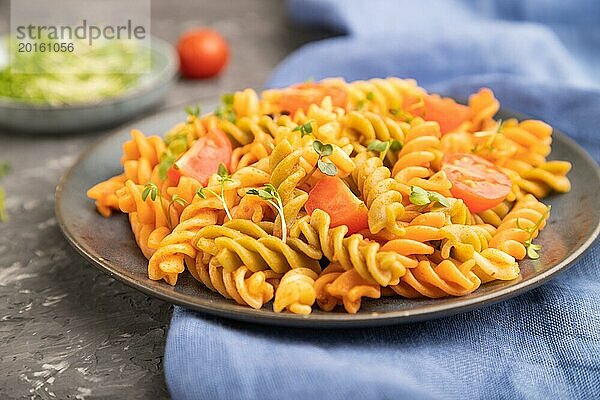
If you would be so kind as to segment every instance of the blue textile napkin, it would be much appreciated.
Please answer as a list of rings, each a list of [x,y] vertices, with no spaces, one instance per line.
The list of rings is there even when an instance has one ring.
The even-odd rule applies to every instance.
[[[247,398],[270,399],[419,399],[524,398],[541,399],[600,398],[600,253],[598,243],[567,272],[546,284],[516,298],[479,310],[434,321],[381,328],[346,330],[306,330],[265,327],[215,318],[175,306],[165,352],[165,375],[170,392],[174,399],[226,399]],[[267,86],[283,86],[312,77],[342,76],[349,80],[391,76],[411,77],[430,90],[463,97],[483,86],[491,87],[504,106],[542,118],[573,137],[600,161],[600,2],[593,0],[560,1],[538,0],[484,1],[422,1],[294,0],[287,3],[291,17],[299,24],[329,28],[342,36],[306,45],[288,57],[276,70]]]

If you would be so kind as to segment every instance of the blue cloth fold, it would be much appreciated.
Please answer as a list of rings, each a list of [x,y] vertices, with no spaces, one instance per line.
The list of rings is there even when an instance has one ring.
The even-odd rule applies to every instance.
[[[308,330],[265,327],[211,317],[175,306],[165,353],[165,375],[170,392],[174,399],[225,399],[248,398],[271,399],[368,399],[565,398],[599,398],[600,392],[600,254],[598,243],[566,273],[521,296],[483,309],[438,320],[407,325],[355,330]],[[600,160],[600,4],[594,0],[559,1],[537,0],[479,1],[424,1],[288,0],[289,15],[300,25],[325,27],[343,36],[305,45],[281,63],[266,86],[273,87],[286,85],[313,77],[342,76],[348,80],[390,76],[413,77],[429,90],[463,98],[484,85],[493,89],[503,106],[542,118],[575,138],[596,160]]]

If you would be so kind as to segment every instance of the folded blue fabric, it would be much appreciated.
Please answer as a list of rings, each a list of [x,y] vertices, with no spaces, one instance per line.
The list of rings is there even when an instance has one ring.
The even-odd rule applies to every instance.
[[[374,329],[318,331],[256,326],[212,317],[175,307],[165,353],[165,375],[170,392],[174,399],[226,399],[247,398],[270,399],[318,399],[521,398],[599,398],[600,392],[600,248],[597,243],[572,269],[541,287],[516,298],[483,309],[435,321]],[[300,24],[329,28],[343,36],[306,45],[288,57],[276,70],[267,86],[282,86],[312,77],[342,76],[349,80],[375,77],[396,76],[415,78],[428,89],[463,98],[483,85],[492,88],[504,106],[542,118],[573,137],[600,161],[600,2],[593,0],[562,1],[534,0],[486,1],[419,1],[293,0],[288,2],[291,17]]]

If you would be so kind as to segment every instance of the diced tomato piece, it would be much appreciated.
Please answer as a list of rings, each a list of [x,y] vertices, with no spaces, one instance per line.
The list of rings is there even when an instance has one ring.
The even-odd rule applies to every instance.
[[[285,89],[279,101],[280,110],[289,112],[293,115],[299,109],[307,110],[311,104],[315,104],[319,105],[326,96],[331,97],[333,106],[345,108],[347,104],[347,95],[346,91],[340,88],[331,86],[327,86],[317,83],[305,83],[292,86],[289,89]]]
[[[309,197],[305,205],[306,210],[310,215],[316,209],[320,209],[328,213],[331,218],[331,227],[346,225],[349,230],[348,234],[355,233],[368,227],[368,210],[364,203],[356,197],[344,182],[338,177],[331,177],[327,176],[316,183],[309,193]]]
[[[180,174],[196,179],[204,186],[208,183],[208,180],[211,175],[217,172],[220,163],[224,164],[229,170],[232,152],[232,147],[231,143],[223,131],[217,129],[213,129],[207,134],[196,141],[175,163],[175,167]]]
[[[454,153],[445,157],[442,169],[446,174],[452,185],[451,192],[454,197],[462,199],[471,211],[477,213],[494,207],[502,202],[510,192],[512,188],[512,183],[509,177],[493,164],[486,160],[476,155],[464,153]]]
[[[471,118],[471,111],[469,107],[455,102],[452,98],[443,98],[436,94],[424,96],[424,110],[419,115],[428,121],[436,121],[440,126],[442,134],[453,130],[459,127],[464,122]]]
[[[167,172],[167,176],[169,184],[169,186],[174,186],[178,185],[181,175],[178,170],[173,167],[175,166],[171,166]]]

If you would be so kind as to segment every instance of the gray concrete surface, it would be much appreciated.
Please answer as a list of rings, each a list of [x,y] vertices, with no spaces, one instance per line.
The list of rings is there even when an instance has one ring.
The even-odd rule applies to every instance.
[[[107,132],[85,133],[63,137],[33,137],[0,132],[0,161],[9,161],[13,170],[1,183],[7,191],[9,223],[0,225],[0,399],[32,398],[46,399],[139,398],[158,399],[168,397],[162,370],[162,361],[171,308],[169,304],[146,296],[110,278],[87,264],[64,240],[54,218],[54,190],[60,176],[74,161],[78,153]],[[207,81],[179,81],[169,94],[165,107],[186,103],[243,87],[261,87],[272,68],[296,47],[323,34],[299,31],[286,20],[282,2],[266,0],[192,0],[153,1],[152,34],[174,43],[182,30],[199,26],[212,26],[226,36],[231,46],[232,58],[229,67],[220,78]],[[8,31],[8,1],[0,1],[0,32]]]

